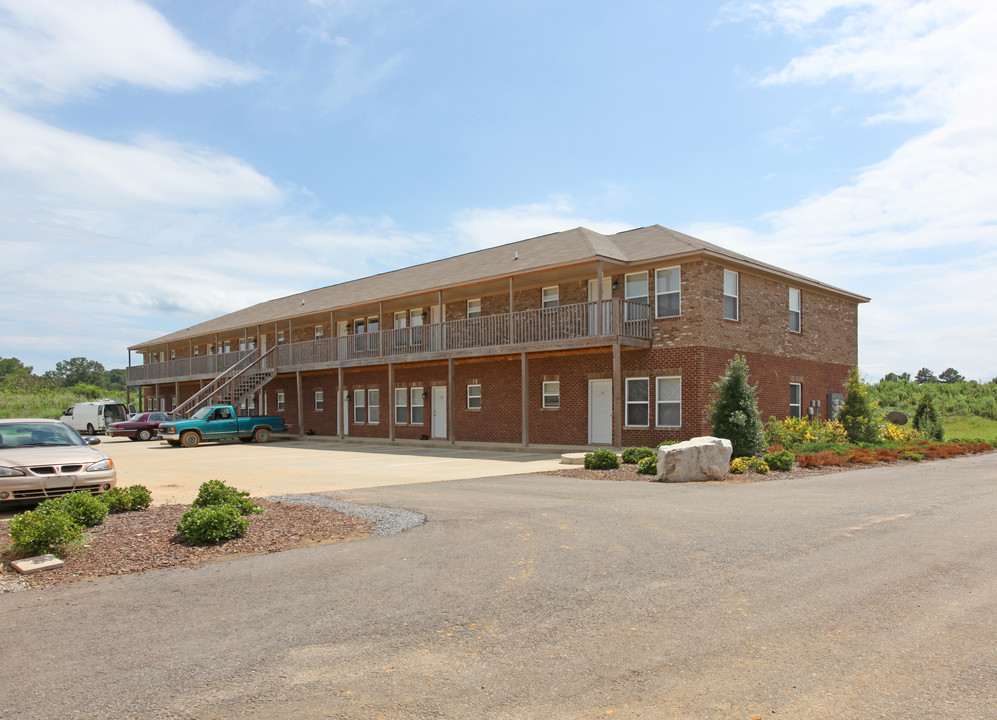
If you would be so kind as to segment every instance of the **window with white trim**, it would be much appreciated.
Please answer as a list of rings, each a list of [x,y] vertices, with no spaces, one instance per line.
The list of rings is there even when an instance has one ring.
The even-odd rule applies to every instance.
[[[801,333],[801,292],[799,289],[789,288],[789,328],[791,332],[797,333]]]
[[[324,411],[324,390],[316,390],[314,398],[316,411]],[[280,404],[281,400],[279,395],[278,404]],[[279,394],[283,396],[283,393]]]
[[[544,381],[542,384],[542,407],[548,409],[559,409],[560,405],[560,394],[559,381]]]
[[[643,272],[626,274],[624,282],[625,286],[625,300],[633,302],[648,303],[649,299],[648,290],[648,272]],[[625,305],[625,321],[641,320],[647,318],[647,311],[645,307],[633,305],[628,301]]]
[[[322,340],[324,337],[324,325],[317,325],[314,329],[314,340]]]
[[[238,342],[239,351],[243,353],[246,349],[246,338],[240,338]]]
[[[231,351],[231,342],[229,341],[225,341],[223,347],[223,352],[226,353],[230,353]]]
[[[281,391],[277,393],[276,398],[277,411],[282,413],[285,409],[285,393]]]
[[[370,424],[375,424],[379,423],[379,389],[371,389],[367,391],[368,405],[367,422]]]
[[[789,383],[789,416],[793,418],[800,418],[802,415],[802,383]]]
[[[655,270],[655,298],[656,318],[662,318],[675,317],[681,315],[681,267],[674,267]]]
[[[247,405],[249,410],[255,410],[255,394],[249,396],[247,400]]]
[[[542,308],[549,308],[558,307],[559,303],[559,286],[542,287]]]
[[[467,408],[470,410],[480,410],[482,406],[482,389],[480,384],[469,384],[467,387]]]
[[[656,377],[656,427],[681,427],[681,377],[677,376]]]
[[[173,360],[177,359],[176,358],[176,350],[172,350],[170,351],[171,355],[170,359]]]
[[[408,392],[407,388],[395,388],[394,393],[395,424],[408,424]]]
[[[360,424],[366,422],[366,395],[365,390],[359,389],[355,389],[353,392],[354,404],[354,423]]]
[[[412,425],[420,425],[424,424],[424,391],[422,387],[413,387],[410,392],[411,402],[411,416],[410,420]]]
[[[482,309],[481,298],[476,299],[471,299],[467,301],[467,319],[481,317],[482,313]]]
[[[193,357],[198,357],[199,355],[199,347],[194,345],[193,350]]]
[[[723,270],[723,277],[724,309],[724,319],[739,321],[739,274],[733,271]]]
[[[647,427],[649,423],[649,378],[626,378],[626,425],[633,427]]]
[[[285,336],[284,331],[281,330],[277,332],[277,345],[281,345],[285,344]]]

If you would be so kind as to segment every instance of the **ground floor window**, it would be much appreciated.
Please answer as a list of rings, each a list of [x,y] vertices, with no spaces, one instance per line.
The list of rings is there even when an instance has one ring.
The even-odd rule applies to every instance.
[[[626,383],[626,426],[648,427],[649,421],[649,378],[627,378]]]
[[[320,390],[315,390],[315,411],[324,411],[324,391]],[[278,404],[280,405],[281,399],[283,392],[279,396]]]
[[[364,390],[354,390],[354,423],[362,424],[366,422],[366,395]]]
[[[413,387],[410,392],[411,398],[411,424],[420,425],[424,423],[424,392],[422,387]]]
[[[394,390],[395,420],[395,424],[407,424],[408,420],[408,392],[406,388],[397,388]]]
[[[276,396],[277,410],[279,412],[283,412],[285,409],[285,392],[278,392]]]
[[[556,409],[560,407],[560,400],[559,381],[546,381],[542,383],[543,408]]]
[[[681,427],[681,377],[657,377],[656,382],[656,426],[661,427]]]
[[[790,383],[789,404],[789,416],[795,418],[800,418],[802,414],[802,404],[801,400],[802,396],[802,385],[799,383]]]
[[[467,408],[470,410],[480,410],[482,406],[482,399],[481,384],[469,384],[467,387]]]
[[[379,390],[375,389],[367,390],[368,404],[368,416],[367,421],[371,424],[377,424],[379,421]]]

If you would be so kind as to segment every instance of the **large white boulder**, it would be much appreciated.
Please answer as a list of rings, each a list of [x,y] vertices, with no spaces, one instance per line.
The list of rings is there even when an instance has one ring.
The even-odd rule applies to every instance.
[[[667,482],[723,481],[726,475],[732,457],[732,445],[729,440],[713,437],[699,437],[669,446],[658,448],[657,481]]]

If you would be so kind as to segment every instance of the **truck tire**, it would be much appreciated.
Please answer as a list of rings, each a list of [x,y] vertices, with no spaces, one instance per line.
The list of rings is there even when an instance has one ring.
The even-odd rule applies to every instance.
[[[269,441],[271,434],[271,429],[264,427],[259,427],[254,431],[253,435],[253,439],[258,443],[265,443]]]
[[[142,429],[137,432],[137,439],[143,441],[149,441],[152,437],[152,432],[148,429]]]
[[[197,447],[200,442],[200,437],[197,432],[191,431],[186,431],[180,437],[180,441],[183,446],[190,448]]]

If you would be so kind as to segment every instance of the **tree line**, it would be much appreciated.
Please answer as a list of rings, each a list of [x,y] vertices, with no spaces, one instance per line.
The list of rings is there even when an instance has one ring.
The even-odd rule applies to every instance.
[[[32,366],[28,366],[16,357],[6,358],[0,357],[0,390],[19,391],[51,390],[65,388],[92,388],[96,390],[121,391],[126,390],[126,370],[122,368],[107,369],[99,362],[82,357],[77,357],[57,362],[54,370],[47,371],[39,375],[35,374]]]

